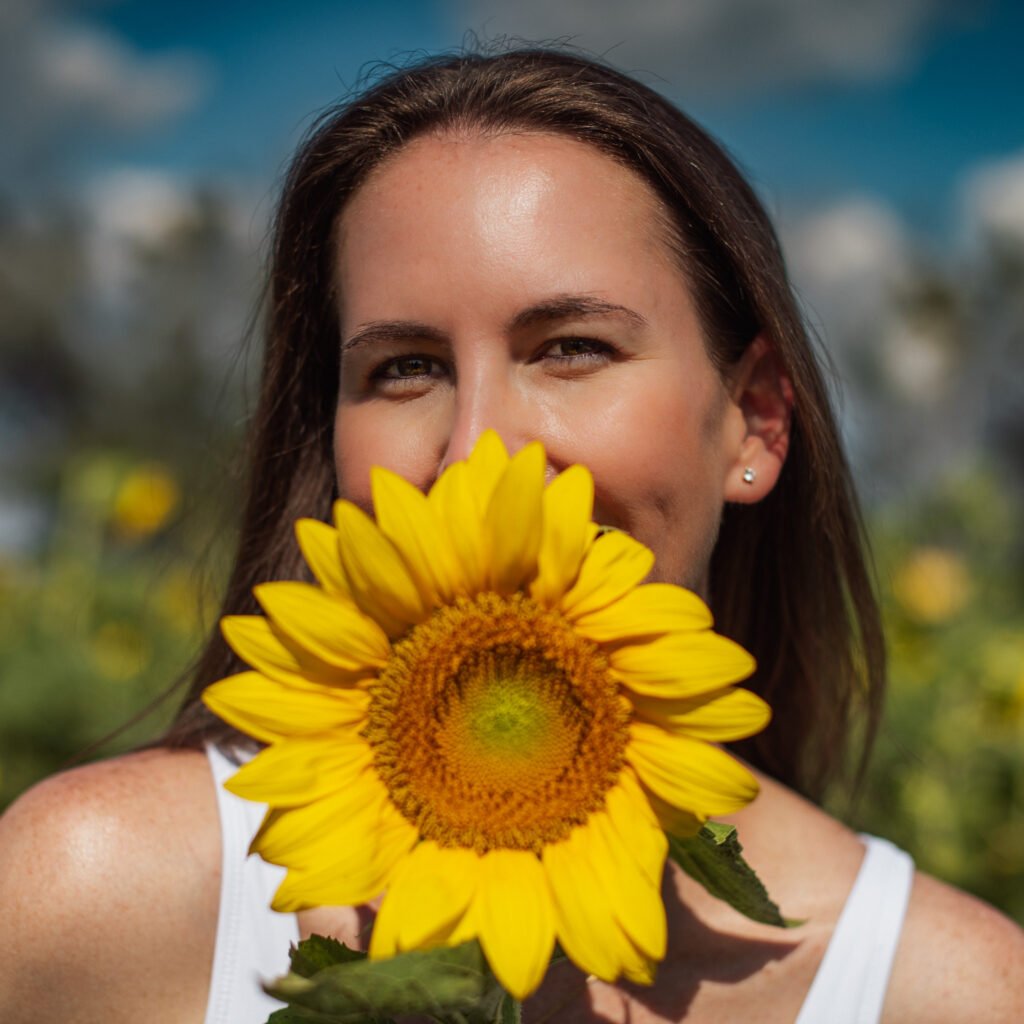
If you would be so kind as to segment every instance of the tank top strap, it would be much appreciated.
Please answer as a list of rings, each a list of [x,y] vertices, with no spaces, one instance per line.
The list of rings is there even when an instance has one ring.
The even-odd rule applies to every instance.
[[[865,853],[860,869],[795,1024],[876,1024],[880,1020],[889,978],[900,936],[913,882],[914,866],[909,855],[884,839],[862,834]]]
[[[269,904],[286,871],[248,854],[248,847],[264,816],[266,807],[237,797],[224,789],[223,782],[238,769],[239,763],[211,744],[207,746],[207,754],[216,790],[222,837],[222,873],[218,922],[205,1024],[262,1024],[272,1012],[283,1005],[263,993],[259,981],[287,973],[289,946],[300,939],[295,915],[272,912]]]

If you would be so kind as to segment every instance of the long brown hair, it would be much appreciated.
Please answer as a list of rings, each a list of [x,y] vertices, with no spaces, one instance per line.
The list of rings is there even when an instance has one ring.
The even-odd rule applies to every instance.
[[[527,49],[489,55],[440,56],[388,74],[360,96],[320,118],[296,156],[284,185],[274,229],[268,329],[261,393],[250,433],[246,501],[237,553],[221,614],[255,613],[252,585],[265,580],[308,577],[291,530],[298,516],[328,519],[335,489],[331,434],[339,373],[339,342],[332,282],[332,238],[340,212],[372,170],[418,135],[447,130],[482,132],[534,131],[561,134],[591,145],[624,164],[652,187],[666,207],[714,361],[724,372],[760,331],[769,339],[793,386],[795,405],[790,449],[780,480],[768,498],[753,506],[727,506],[711,566],[711,601],[718,629],[746,646],[757,658],[758,670],[750,685],[774,706],[772,726],[737,749],[766,772],[815,798],[844,765],[847,741],[858,711],[864,711],[869,741],[877,724],[884,682],[884,650],[859,511],[820,367],[795,303],[774,231],[758,199],[727,155],[706,133],[658,93],[602,64],[562,51]],[[171,746],[195,745],[232,734],[198,702],[204,686],[244,667],[215,629],[203,650],[181,713],[162,741]]]

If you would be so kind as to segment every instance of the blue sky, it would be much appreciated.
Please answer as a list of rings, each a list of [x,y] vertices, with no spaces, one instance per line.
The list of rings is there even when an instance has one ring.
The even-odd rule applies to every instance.
[[[997,230],[1024,244],[1024,83],[1017,54],[1024,36],[1024,0],[560,0],[384,0],[380,2],[235,0],[0,0],[0,210],[15,225],[61,225],[68,210],[84,225],[85,297],[66,312],[77,351],[119,372],[147,350],[136,345],[132,325],[146,294],[134,289],[139,247],[159,242],[195,208],[197,184],[214,184],[228,214],[236,246],[215,280],[197,283],[203,343],[217,359],[234,342],[252,307],[253,279],[277,178],[315,113],[342,97],[368,63],[459,46],[468,31],[546,39],[568,36],[660,89],[701,121],[732,150],[779,221],[788,265],[810,320],[830,348],[851,399],[843,420],[855,454],[915,448],[922,474],[985,436],[990,379],[977,376],[975,418],[947,415],[948,402],[963,410],[964,376],[946,336],[905,321],[895,297],[923,269],[963,291],[967,309],[985,271],[984,246]],[[909,426],[895,443],[892,414],[856,383],[863,366],[879,367]],[[1001,323],[1012,324],[1012,294],[995,304],[985,290],[983,307],[995,309],[992,337],[971,326],[961,350],[990,347],[1000,367]],[[30,254],[18,264],[27,292],[50,302],[51,284]],[[0,548],[5,509],[0,487]]]
[[[720,77],[688,77],[660,56],[646,64],[642,47],[624,53],[641,68],[653,65],[665,80],[659,87],[705,123],[739,159],[772,205],[784,209],[823,206],[843,196],[863,193],[892,205],[904,221],[931,238],[944,236],[954,218],[958,185],[972,168],[1024,150],[1024,84],[1017,56],[1024,34],[1024,5],[1014,0],[994,0],[969,14],[942,3],[908,5],[928,8],[913,25],[886,26],[884,8],[879,8],[876,48],[901,32],[897,56],[881,68],[813,68],[796,75],[780,73],[785,52],[745,81],[741,63],[752,45],[741,16],[713,37],[722,50]],[[114,163],[145,165],[203,177],[231,176],[270,184],[314,112],[343,94],[365,63],[414,50],[435,50],[459,44],[466,29],[506,28],[490,16],[486,3],[450,4],[395,0],[374,4],[318,0],[294,5],[255,0],[246,4],[129,0],[90,8],[89,20],[109,31],[144,58],[184,52],[198,59],[203,83],[191,108],[158,128],[105,142],[81,161],[95,170]],[[800,5],[763,0],[761,12],[781,22],[799,15]],[[590,26],[580,25],[578,38],[587,45]],[[614,24],[598,41],[616,39]],[[526,27],[547,24],[525,16]]]

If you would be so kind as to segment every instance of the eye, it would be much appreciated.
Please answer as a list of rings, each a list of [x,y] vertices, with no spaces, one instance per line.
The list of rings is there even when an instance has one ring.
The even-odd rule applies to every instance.
[[[379,380],[406,380],[436,376],[440,366],[432,357],[412,354],[398,357],[388,360],[374,370],[372,376]]]
[[[398,396],[411,397],[430,389],[449,374],[446,364],[433,356],[417,353],[407,353],[386,359],[374,366],[365,379],[368,392]]]
[[[555,338],[543,352],[542,358],[569,365],[586,363],[599,364],[606,362],[617,353],[613,345],[591,338],[579,337]]]

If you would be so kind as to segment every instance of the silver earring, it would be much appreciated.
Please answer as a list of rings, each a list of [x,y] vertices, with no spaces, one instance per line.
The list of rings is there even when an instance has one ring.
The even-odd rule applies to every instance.
[[[742,476],[743,483],[749,484],[753,484],[756,478],[756,471],[751,467],[749,466],[744,469]]]

